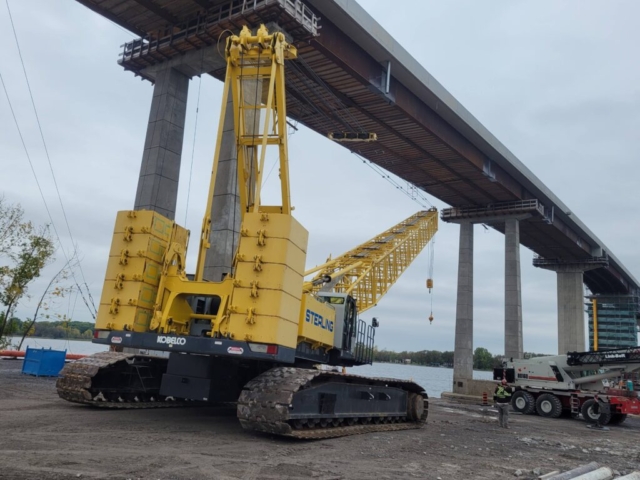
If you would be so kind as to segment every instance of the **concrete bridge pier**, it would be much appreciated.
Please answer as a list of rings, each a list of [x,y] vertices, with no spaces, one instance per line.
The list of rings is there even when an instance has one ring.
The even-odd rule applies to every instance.
[[[608,262],[606,258],[598,257],[582,262],[566,262],[556,259],[547,259],[538,257],[533,260],[534,266],[557,272],[557,300],[558,322],[558,354],[562,355],[572,351],[583,351],[587,348],[585,332],[585,301],[583,279],[585,271],[606,266]]]
[[[522,307],[521,278],[520,259],[520,243],[519,224],[520,222],[518,218],[509,218],[505,220],[505,327],[504,350],[505,358],[523,358]]]
[[[225,60],[221,57],[216,44],[151,66],[142,71],[143,76],[154,83],[154,87],[139,179],[134,205],[135,210],[153,210],[171,219],[175,218],[181,160],[189,83],[190,78],[219,69],[225,66]]]
[[[467,393],[468,384],[473,378],[473,270],[474,224],[469,221],[460,223],[459,257],[456,314],[453,383],[453,391],[457,393]]]
[[[171,219],[175,219],[189,82],[190,78],[223,68],[226,64],[216,44],[144,69],[143,76],[154,81],[154,90],[134,209],[154,210]],[[236,142],[233,123],[232,101],[229,97],[224,118],[223,135],[213,201],[210,209],[212,220],[210,241],[211,247],[207,255],[203,274],[205,279],[218,282],[230,271],[240,228]]]
[[[134,210],[153,210],[171,219],[175,218],[184,130],[189,82],[189,77],[174,68],[166,68],[156,72],[155,82],[136,196],[134,206]]]
[[[453,392],[458,393],[470,394],[474,389],[473,372],[473,273],[474,221],[460,221],[460,235],[455,336]],[[505,358],[523,358],[523,352],[521,284],[519,228],[519,220],[515,218],[508,218],[504,220],[505,226],[505,334],[504,338],[505,350]]]
[[[505,240],[505,332],[504,338],[505,356],[509,358],[523,358],[523,350],[520,250],[520,222],[531,217],[543,215],[543,211],[536,199],[523,202],[513,202],[494,204],[483,207],[452,208],[443,210],[441,216],[443,221],[460,224],[460,235],[457,298],[454,358],[453,393],[476,395],[487,389],[486,382],[473,380],[473,224],[478,223],[497,225],[498,231],[504,226]]]

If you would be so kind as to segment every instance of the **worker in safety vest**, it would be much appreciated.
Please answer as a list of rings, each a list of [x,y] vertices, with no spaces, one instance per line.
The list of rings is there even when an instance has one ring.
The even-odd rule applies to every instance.
[[[506,379],[504,377],[499,385],[498,384],[494,392],[494,399],[495,405],[498,410],[499,427],[509,428],[508,422],[510,402],[511,400],[512,388],[508,386]]]

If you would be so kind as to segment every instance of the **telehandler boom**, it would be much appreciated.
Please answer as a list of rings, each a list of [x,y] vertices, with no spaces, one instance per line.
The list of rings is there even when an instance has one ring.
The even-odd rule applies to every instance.
[[[262,25],[254,35],[245,27],[239,35],[229,37],[225,50],[227,66],[218,136],[206,212],[213,200],[227,97],[232,96],[236,139],[241,232],[231,274],[217,282],[203,279],[204,259],[209,246],[211,219],[208,213],[204,218],[195,277],[190,280],[185,271],[188,231],[154,211],[124,211],[117,216],[93,342],[111,346],[110,350],[67,365],[57,383],[58,395],[68,401],[109,408],[141,408],[179,406],[196,402],[237,402],[237,414],[243,428],[302,438],[325,438],[373,431],[418,428],[427,420],[427,394],[416,382],[370,378],[320,370],[313,365],[351,366],[372,363],[374,328],[358,318],[358,313],[375,305],[437,232],[437,211],[421,211],[363,245],[305,273],[308,232],[291,216],[286,126],[285,63],[297,56],[296,48],[286,42],[283,33],[270,33]],[[261,193],[267,148],[278,149],[281,201],[279,205],[263,205]],[[247,84],[262,89],[258,104],[248,101]]]

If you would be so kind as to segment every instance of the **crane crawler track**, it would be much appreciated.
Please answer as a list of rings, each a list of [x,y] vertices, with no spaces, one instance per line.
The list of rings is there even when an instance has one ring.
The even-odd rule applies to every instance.
[[[423,428],[428,414],[428,397],[421,387],[413,382],[398,379],[374,378],[308,369],[285,367],[279,367],[270,370],[250,381],[245,387],[238,401],[237,415],[244,429],[303,439],[322,439],[367,433],[416,429]],[[335,417],[328,421],[331,425],[324,426],[319,423],[299,422],[291,418],[290,413],[294,395],[319,382],[332,380],[346,382],[356,387],[371,385],[395,387],[419,396],[419,402],[423,402],[424,408],[419,410],[418,418],[413,419],[409,416],[372,416],[364,412],[360,417],[341,418]]]
[[[117,352],[101,352],[66,364],[56,382],[56,386],[59,397],[70,402],[84,404],[102,408],[121,409],[169,408],[175,407],[192,406],[199,402],[170,401],[158,395],[149,395],[149,399],[141,400],[135,395],[117,395],[118,400],[109,400],[99,393],[100,387],[95,384],[96,376],[107,369],[116,367],[119,362],[123,363],[133,359],[137,355]]]

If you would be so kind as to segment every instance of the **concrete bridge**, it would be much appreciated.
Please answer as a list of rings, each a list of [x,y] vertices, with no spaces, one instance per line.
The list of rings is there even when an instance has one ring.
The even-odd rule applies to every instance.
[[[472,381],[473,323],[473,224],[484,223],[505,234],[505,356],[523,356],[519,245],[525,245],[537,254],[533,265],[558,273],[558,352],[584,350],[584,283],[596,298],[601,295],[638,298],[640,284],[615,256],[568,207],[486,129],[354,0],[77,0],[89,8],[141,37],[124,46],[118,62],[126,69],[155,83],[135,208],[153,209],[174,218],[189,79],[204,72],[222,80],[225,65],[217,46],[226,29],[237,31],[245,24],[256,28],[261,22],[282,30],[298,45],[300,60],[287,70],[288,116],[323,135],[333,132],[377,133],[377,143],[344,143],[346,147],[453,207],[442,212],[443,221],[460,223],[460,241],[455,351],[454,391],[468,392]],[[207,260],[207,277],[214,279],[228,271],[239,228],[232,215],[237,199],[227,162],[222,163],[212,207],[216,246]],[[235,146],[230,123],[223,139],[223,161],[234,158]],[[635,299],[634,307],[640,319],[640,307]]]

